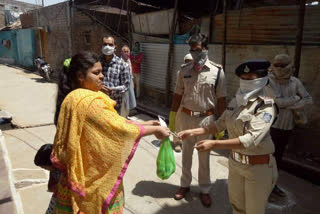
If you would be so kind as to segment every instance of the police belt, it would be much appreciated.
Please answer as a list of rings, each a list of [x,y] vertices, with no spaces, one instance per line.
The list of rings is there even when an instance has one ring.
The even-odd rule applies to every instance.
[[[198,117],[209,116],[214,114],[214,108],[210,109],[206,111],[198,112],[200,111],[193,111],[188,109],[184,107],[183,106],[182,111],[185,113],[190,116],[194,117]]]
[[[270,155],[272,155],[273,154],[259,155],[246,155],[236,152],[232,152],[231,155],[232,159],[236,161],[237,162],[244,164],[252,165],[263,164],[269,164],[270,159]]]

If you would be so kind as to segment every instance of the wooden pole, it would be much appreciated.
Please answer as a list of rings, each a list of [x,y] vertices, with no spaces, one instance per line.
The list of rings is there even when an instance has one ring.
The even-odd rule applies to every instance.
[[[304,0],[300,0],[299,14],[298,27],[296,37],[296,43],[294,61],[295,70],[294,75],[296,77],[298,77],[300,68],[301,52],[303,36],[304,19],[305,11],[305,5],[306,1]]]
[[[73,13],[72,15],[73,11],[72,8],[73,4],[72,0],[69,0],[69,4],[67,9],[68,21],[69,32],[68,37],[68,56],[71,57],[73,53],[73,35],[72,31],[73,25]]]
[[[131,11],[130,4],[130,0],[127,0],[127,14],[128,30],[128,34],[129,44],[128,44],[131,50],[132,44],[132,28],[131,23],[132,25],[131,20]]]
[[[215,16],[218,9],[219,4],[219,0],[217,0],[216,3],[215,7],[213,7],[213,2],[215,1],[212,1],[212,10],[210,14],[209,27],[209,33],[208,37],[209,39],[209,43],[213,42],[213,38],[214,24],[213,20]]]
[[[44,7],[44,0],[42,0],[42,7]]]
[[[224,22],[223,36],[222,47],[222,62],[221,62],[223,69],[225,69],[226,57],[226,41],[227,35],[226,37],[227,31],[227,0],[224,0],[223,3],[224,3],[223,6]]]
[[[171,70],[173,62],[174,47],[173,46],[173,39],[176,29],[176,22],[177,12],[178,0],[175,0],[174,12],[171,25],[169,37],[169,47],[168,60],[166,76],[166,105],[168,108],[171,100],[170,97],[171,73]]]

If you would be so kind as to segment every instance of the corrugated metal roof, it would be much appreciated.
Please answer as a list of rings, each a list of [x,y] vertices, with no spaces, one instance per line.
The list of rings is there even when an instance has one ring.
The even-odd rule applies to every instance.
[[[171,28],[174,11],[173,9],[168,9],[170,10],[165,10],[146,13],[134,15],[132,15],[132,22],[133,28],[135,33],[141,33],[149,35],[165,35],[170,33],[170,28]],[[178,34],[179,27],[177,23],[176,31]]]
[[[299,6],[286,6],[284,7],[271,7],[251,8],[247,8],[240,11],[228,11],[227,18],[227,42],[241,44],[239,43],[254,44],[277,43],[295,43],[299,11]],[[305,14],[304,29],[303,42],[310,44],[320,44],[320,6],[311,6],[306,8]],[[223,34],[223,14],[214,17],[214,23],[213,42],[222,42]]]

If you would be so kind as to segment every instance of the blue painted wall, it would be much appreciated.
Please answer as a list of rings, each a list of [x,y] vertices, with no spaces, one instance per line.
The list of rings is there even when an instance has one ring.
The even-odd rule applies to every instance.
[[[17,64],[27,67],[32,67],[35,56],[35,51],[36,53],[35,46],[35,41],[34,36],[35,38],[34,30],[32,29],[25,29],[23,30],[18,30],[17,33],[17,42],[18,60]]]
[[[35,57],[36,50],[35,49],[35,42],[34,38],[35,38],[34,30],[32,29],[18,29],[20,30],[2,31],[0,33],[0,42],[3,40],[9,40],[11,41],[11,45],[10,49],[7,48],[1,44],[0,45],[0,57],[3,58],[8,58],[14,60],[14,64],[19,65],[25,67],[33,67],[33,61]]]
[[[0,43],[1,41],[0,48],[0,58],[3,58],[12,59],[14,63],[17,63],[18,58],[17,55],[17,42],[16,31],[1,31],[0,34]],[[9,49],[3,45],[2,44],[2,40],[10,40],[11,44],[11,46]]]

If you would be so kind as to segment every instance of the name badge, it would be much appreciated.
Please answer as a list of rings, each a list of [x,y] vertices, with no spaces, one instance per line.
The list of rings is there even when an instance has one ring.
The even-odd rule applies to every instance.
[[[191,78],[193,76],[189,75],[185,75],[184,78]]]

